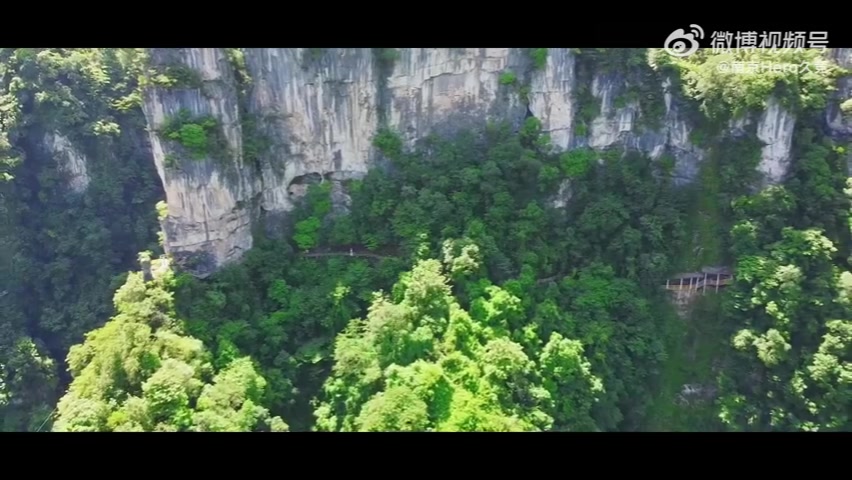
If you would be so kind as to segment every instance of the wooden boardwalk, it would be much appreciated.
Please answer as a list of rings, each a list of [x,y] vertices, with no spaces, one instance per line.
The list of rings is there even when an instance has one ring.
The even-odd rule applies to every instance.
[[[665,287],[671,294],[673,303],[681,315],[686,315],[693,300],[700,295],[706,295],[708,288],[711,293],[718,293],[720,289],[725,288],[733,282],[733,272],[728,267],[705,267],[699,272],[692,272],[680,274],[666,281]]]
[[[696,292],[700,290],[703,295],[709,286],[716,294],[721,289],[731,284],[733,280],[733,274],[730,268],[724,267],[705,267],[699,272],[683,273],[667,280],[665,288],[670,291],[677,292]]]

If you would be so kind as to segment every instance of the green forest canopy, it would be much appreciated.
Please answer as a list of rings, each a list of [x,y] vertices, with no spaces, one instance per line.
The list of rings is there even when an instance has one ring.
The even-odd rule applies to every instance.
[[[500,123],[447,138],[431,137],[409,152],[392,131],[382,131],[374,142],[394,168],[371,171],[364,180],[346,182],[353,206],[345,216],[334,210],[328,182],[313,187],[292,217],[289,238],[259,238],[245,260],[201,281],[175,270],[156,244],[155,202],[161,197],[151,165],[133,155],[131,132],[140,126],[136,96],[146,69],[137,51],[100,49],[2,49],[3,102],[26,124],[66,131],[95,158],[92,187],[79,199],[62,195],[61,180],[26,139],[38,132],[3,117],[5,148],[20,155],[5,168],[10,178],[3,187],[4,243],[13,254],[2,259],[3,290],[16,292],[0,299],[0,409],[5,430],[102,431],[419,431],[849,430],[852,403],[850,229],[850,194],[844,149],[813,127],[838,72],[833,69],[778,78],[720,75],[712,63],[725,60],[705,52],[685,61],[624,49],[580,50],[580,66],[630,65],[627,75],[677,74],[693,103],[707,156],[697,182],[684,188],[674,185],[670,163],[631,153],[579,149],[557,154],[533,117],[517,132]],[[798,116],[792,173],[784,185],[753,191],[759,145],[750,138],[730,138],[718,127],[720,119],[757,107],[774,90]],[[703,298],[687,319],[680,318],[660,287],[670,274],[694,267],[696,246],[704,247],[700,261],[735,266],[735,283],[721,295]],[[681,384],[697,383],[716,390],[715,399],[682,401]],[[355,246],[383,257],[304,257],[303,250],[347,251]],[[571,199],[564,208],[553,207],[553,196],[569,191]],[[39,105],[25,105],[34,93]]]

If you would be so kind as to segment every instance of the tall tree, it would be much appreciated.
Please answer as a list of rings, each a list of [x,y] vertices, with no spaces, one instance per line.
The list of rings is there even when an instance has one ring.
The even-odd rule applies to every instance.
[[[269,412],[261,405],[266,382],[256,371],[249,358],[237,358],[216,372],[211,362],[211,356],[200,340],[182,334],[182,328],[173,311],[171,290],[175,279],[165,260],[155,260],[151,265],[152,278],[147,282],[142,272],[131,273],[126,282],[117,292],[114,299],[117,315],[100,328],[87,334],[85,342],[72,348],[68,356],[69,368],[74,378],[65,396],[60,400],[54,431],[287,431],[287,426],[279,417],[270,417]]]

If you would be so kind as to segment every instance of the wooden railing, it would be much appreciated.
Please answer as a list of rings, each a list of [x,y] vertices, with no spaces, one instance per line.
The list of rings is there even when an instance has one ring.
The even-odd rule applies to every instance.
[[[706,293],[707,287],[712,288],[716,293],[721,289],[733,283],[733,276],[729,273],[719,273],[703,272],[702,274],[691,276],[685,276],[689,274],[684,274],[678,278],[667,280],[665,287],[668,291],[683,292],[696,292],[701,289],[702,294]]]

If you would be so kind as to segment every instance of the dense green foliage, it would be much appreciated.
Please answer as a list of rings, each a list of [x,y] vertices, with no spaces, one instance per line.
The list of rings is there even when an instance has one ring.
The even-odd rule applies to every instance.
[[[164,124],[159,133],[167,139],[178,143],[188,153],[191,158],[200,159],[207,157],[223,158],[227,153],[227,148],[221,128],[215,118],[209,116],[193,118],[187,110],[180,110],[177,115],[171,118]]]
[[[823,51],[816,49],[743,49],[730,52],[712,53],[704,49],[682,59],[671,57],[660,51],[651,51],[650,63],[658,68],[672,68],[678,71],[687,94],[696,98],[701,102],[701,110],[712,120],[724,120],[741,117],[747,113],[761,110],[766,104],[768,98],[773,95],[786,107],[795,112],[826,107],[827,93],[833,90],[836,78],[842,73],[840,68],[826,59]],[[742,67],[737,71],[736,64]]]
[[[349,216],[331,216],[327,187],[314,186],[304,209],[295,213],[293,242],[301,249],[317,247],[344,248],[352,244],[398,256],[372,264],[360,258],[291,258],[278,244],[259,245],[244,264],[224,270],[211,285],[191,280],[177,296],[190,302],[183,309],[193,335],[214,346],[224,362],[238,351],[259,360],[273,388],[270,400],[295,429],[312,424],[307,403],[319,387],[330,361],[343,355],[341,343],[360,327],[347,321],[390,303],[372,298],[373,290],[389,290],[402,267],[429,252],[444,252],[448,272],[437,270],[434,261],[419,264],[408,277],[436,283],[447,274],[453,281],[454,296],[442,296],[433,317],[440,325],[423,325],[402,310],[421,311],[417,299],[399,297],[406,281],[394,289],[395,306],[386,314],[368,313],[365,328],[378,328],[400,315],[391,325],[412,330],[387,333],[400,340],[414,334],[412,351],[403,358],[377,354],[379,372],[394,365],[442,366],[440,355],[462,355],[474,373],[491,348],[522,356],[524,393],[479,392],[489,385],[465,386],[449,372],[446,381],[468,402],[472,419],[490,413],[480,421],[430,417],[426,425],[435,429],[596,429],[637,428],[651,397],[649,379],[664,357],[660,328],[670,311],[656,287],[669,267],[665,238],[676,238],[679,223],[678,196],[665,179],[656,179],[653,163],[638,156],[625,163],[610,153],[606,165],[598,165],[592,152],[580,151],[554,156],[535,119],[530,119],[519,135],[494,125],[482,137],[466,133],[450,142],[433,138],[418,152],[404,153],[388,131],[376,139],[397,168],[390,174],[373,171],[361,182],[351,185],[353,204]],[[589,386],[576,400],[549,368],[568,369],[572,361]],[[346,418],[332,417],[339,407],[319,405],[325,416],[320,429],[359,429],[358,410],[347,409]],[[577,185],[571,207],[558,211],[547,200],[558,188],[557,178],[569,175]],[[379,376],[348,402],[367,401],[373,410],[390,391]],[[459,327],[483,331],[465,342],[438,348]],[[508,400],[512,395],[537,396],[536,404],[516,413]],[[346,380],[332,378],[324,389],[328,395],[356,384],[335,385],[366,373],[350,372]],[[564,280],[539,286],[535,280],[555,274]],[[387,420],[365,420],[373,429]],[[569,362],[561,368],[548,362]],[[576,411],[583,404],[588,417]]]
[[[278,417],[269,418],[268,410],[259,405],[267,382],[257,374],[249,358],[235,359],[220,369],[213,368],[209,354],[199,340],[183,335],[172,311],[172,296],[168,288],[175,278],[165,261],[147,262],[150,269],[145,273],[152,278],[144,279],[142,273],[132,273],[114,297],[117,315],[100,328],[88,333],[84,343],[72,347],[68,355],[68,364],[74,380],[59,404],[53,431],[287,431],[287,425]]]
[[[57,390],[65,380],[64,358],[70,347],[83,339],[83,334],[101,325],[112,313],[110,298],[122,279],[115,277],[135,266],[138,251],[157,248],[155,203],[163,194],[143,138],[144,119],[138,109],[127,111],[139,100],[136,77],[142,68],[142,55],[131,49],[0,49],[0,145],[8,157],[18,158],[14,165],[0,160],[0,171],[15,178],[0,184],[0,398],[0,428],[9,430],[36,429],[56,403]],[[57,164],[66,155],[85,156],[88,185],[83,193],[68,189],[68,175]],[[67,138],[60,153],[50,148],[46,133]]]
[[[738,281],[731,295],[729,322],[738,327],[732,342],[739,355],[722,377],[721,416],[732,429],[752,431],[783,430],[848,430],[852,425],[850,410],[852,402],[852,306],[849,302],[852,277],[849,264],[850,190],[843,192],[848,181],[837,167],[846,167],[828,142],[820,142],[811,130],[803,130],[798,140],[800,175],[786,186],[769,188],[755,195],[739,199],[735,204],[737,223],[733,229],[733,251],[737,258]]]
[[[454,299],[441,265],[437,260],[420,260],[393,288],[393,299],[375,296],[365,321],[353,320],[338,337],[335,344],[333,374],[324,388],[325,400],[317,409],[317,426],[319,430],[368,431],[535,431],[552,427],[555,419],[557,427],[574,430],[590,430],[595,428],[589,412],[602,388],[600,380],[592,375],[580,341],[564,339],[559,333],[552,333],[546,344],[540,345],[535,331],[522,327],[523,311],[520,299],[495,286],[486,287],[483,297],[474,302],[469,313]],[[465,250],[460,258],[445,257],[448,273],[459,275],[476,270],[476,248]]]
[[[3,430],[105,431],[424,431],[849,430],[852,426],[852,192],[843,147],[820,134],[816,119],[839,72],[814,52],[699,53],[681,60],[643,49],[578,49],[575,135],[584,136],[601,110],[590,84],[597,74],[623,79],[613,106],[639,108],[639,132],[659,127],[666,111],[661,81],[668,77],[682,90],[681,109],[695,128],[691,140],[706,151],[696,182],[676,187],[671,156],[651,159],[624,149],[555,151],[533,116],[517,132],[500,123],[445,138],[429,137],[410,150],[392,130],[382,128],[373,141],[387,167],[338,185],[352,197],[346,212],[332,201],[333,179],[312,185],[296,210],[287,215],[286,238],[269,238],[260,231],[244,260],[203,281],[171,269],[168,259],[137,251],[157,250],[155,228],[160,196],[153,168],[141,145],[140,87],[200,88],[200,75],[183,65],[146,67],[144,53],[134,49],[0,49],[0,416]],[[770,94],[798,115],[792,171],[784,184],[757,190],[760,147],[752,132],[731,136],[726,121],[764,108]],[[660,286],[674,273],[722,263],[736,269],[734,284],[716,295],[706,295],[680,317]],[[222,158],[227,151],[218,121],[179,113],[156,132],[187,158]],[[89,187],[74,193],[41,139],[52,131],[61,134],[88,159]],[[531,69],[499,75],[506,91],[527,98],[530,77],[547,68],[548,49],[526,49]],[[721,71],[719,63],[734,62],[810,62],[820,70],[752,74]],[[244,157],[251,163],[264,155],[268,145],[246,105],[241,105]],[[252,85],[242,50],[226,49],[243,100]],[[378,74],[389,76],[401,53],[394,49],[373,49]],[[681,392],[685,384],[700,385],[713,398],[686,402]],[[305,49],[304,68],[323,59],[324,49]]]

